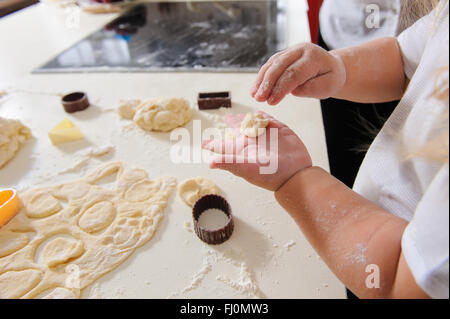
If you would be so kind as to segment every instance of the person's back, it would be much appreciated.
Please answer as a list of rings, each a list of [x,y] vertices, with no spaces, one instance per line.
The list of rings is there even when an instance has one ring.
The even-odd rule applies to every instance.
[[[400,33],[402,26],[400,17],[402,5],[400,0],[325,0],[320,11],[320,30],[324,41],[330,49],[337,49],[356,45],[378,38],[389,36],[395,36]]]

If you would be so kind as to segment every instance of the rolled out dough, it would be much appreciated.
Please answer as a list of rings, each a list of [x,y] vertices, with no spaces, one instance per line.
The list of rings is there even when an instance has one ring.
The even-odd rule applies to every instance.
[[[246,117],[244,119],[241,124],[240,132],[246,136],[254,138],[259,136],[265,133],[265,129],[268,125],[269,124],[269,120],[265,118],[262,114],[254,113],[247,113]]]
[[[131,255],[138,248],[150,240],[156,231],[170,195],[176,186],[175,178],[167,177],[150,180],[145,171],[138,169],[130,169],[120,162],[113,162],[102,165],[84,178],[54,186],[33,189],[19,195],[25,207],[13,220],[0,230],[0,298],[78,298],[82,290],[100,277],[114,269]],[[117,176],[111,190],[98,183],[113,175]]]
[[[132,120],[140,127],[144,130],[149,131],[158,131],[167,132],[184,125],[191,120],[193,111],[189,103],[186,99],[181,98],[167,97],[148,100],[147,101],[133,100],[126,101],[121,104],[118,109],[118,113],[122,118]]]
[[[188,206],[193,207],[196,201],[205,195],[214,194],[219,195],[220,191],[216,184],[210,180],[203,177],[198,177],[186,180],[180,183],[178,187],[178,193],[181,198]]]
[[[20,121],[16,120],[6,119],[0,117],[0,168],[2,168],[6,163],[12,159],[21,147],[31,136],[31,132],[29,128],[23,125]]]

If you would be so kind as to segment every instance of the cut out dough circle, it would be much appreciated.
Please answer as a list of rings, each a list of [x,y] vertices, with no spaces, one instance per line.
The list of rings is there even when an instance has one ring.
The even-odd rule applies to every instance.
[[[180,197],[188,206],[193,207],[196,201],[202,197],[206,195],[212,194],[219,195],[220,191],[216,184],[210,180],[203,177],[195,177],[197,178],[188,179],[180,183],[178,187],[178,193]]]

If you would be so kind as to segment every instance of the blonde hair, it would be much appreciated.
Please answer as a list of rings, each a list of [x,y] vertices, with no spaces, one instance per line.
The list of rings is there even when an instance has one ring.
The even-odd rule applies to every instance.
[[[438,68],[434,83],[435,88],[432,97],[445,104],[446,109],[434,129],[434,135],[428,143],[416,150],[406,156],[408,158],[419,157],[441,163],[449,163],[449,81],[448,77],[449,69],[449,65]],[[444,5],[448,3],[448,0],[443,1],[435,0],[407,0],[401,2],[407,2],[410,9],[409,17],[419,19],[420,17],[429,13],[440,4],[440,8],[437,8],[436,18],[438,18]],[[438,25],[434,25],[435,29]]]
[[[428,14],[439,4],[439,0],[401,0],[401,10],[400,14],[398,31],[401,32],[413,25],[417,20]]]
[[[446,109],[434,129],[434,137],[426,144],[417,150],[412,152],[408,157],[410,158],[417,157],[423,158],[441,163],[449,163],[449,86],[448,77],[444,74],[449,72],[449,65],[442,67],[438,70],[435,82],[435,89],[433,95],[433,97],[446,105]]]

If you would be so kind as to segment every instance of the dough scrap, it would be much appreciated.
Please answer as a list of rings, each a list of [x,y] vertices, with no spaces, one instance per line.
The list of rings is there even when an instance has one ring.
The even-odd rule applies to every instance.
[[[169,198],[176,186],[176,180],[171,177],[166,177],[150,180],[145,170],[128,168],[121,162],[112,162],[102,165],[86,176],[77,180],[58,185],[31,189],[19,195],[23,202],[24,208],[15,218],[0,230],[0,298],[69,298],[78,298],[82,290],[126,260],[135,250],[149,241],[157,230]],[[117,175],[114,189],[108,189],[96,184],[113,174]],[[124,194],[133,189],[133,201],[127,200]],[[51,203],[51,209],[44,209],[43,202]],[[33,236],[27,237],[31,231]],[[40,259],[37,251],[41,251]],[[53,212],[58,205],[58,210]]]
[[[31,136],[31,131],[28,127],[24,126],[21,122],[17,120],[5,119],[0,117],[0,169],[8,162],[12,159],[21,147]]]
[[[29,269],[25,270],[21,270],[17,271],[15,270],[7,271],[0,275],[0,299],[8,299],[19,298],[23,296],[29,289],[31,289],[37,285],[41,279],[41,271],[34,269]]]
[[[51,292],[43,297],[42,299],[77,299],[79,296],[75,293],[73,291],[67,290],[68,289],[57,287],[59,288],[56,288]]]
[[[180,183],[178,187],[178,193],[180,197],[188,206],[193,207],[196,201],[202,197],[206,195],[212,194],[219,195],[220,191],[216,184],[210,180],[203,177],[197,177],[190,179],[186,180]]]
[[[166,97],[162,98],[152,99],[146,101],[134,100],[126,101],[121,104],[118,109],[118,113],[122,118],[134,121],[138,126],[147,131],[154,131],[169,132],[176,128],[184,125],[191,120],[193,111],[188,101],[182,98]]]
[[[267,127],[269,123],[269,119],[265,118],[262,114],[256,113],[247,113],[246,117],[244,119],[241,124],[240,132],[248,137],[255,138],[265,133],[265,128]]]

